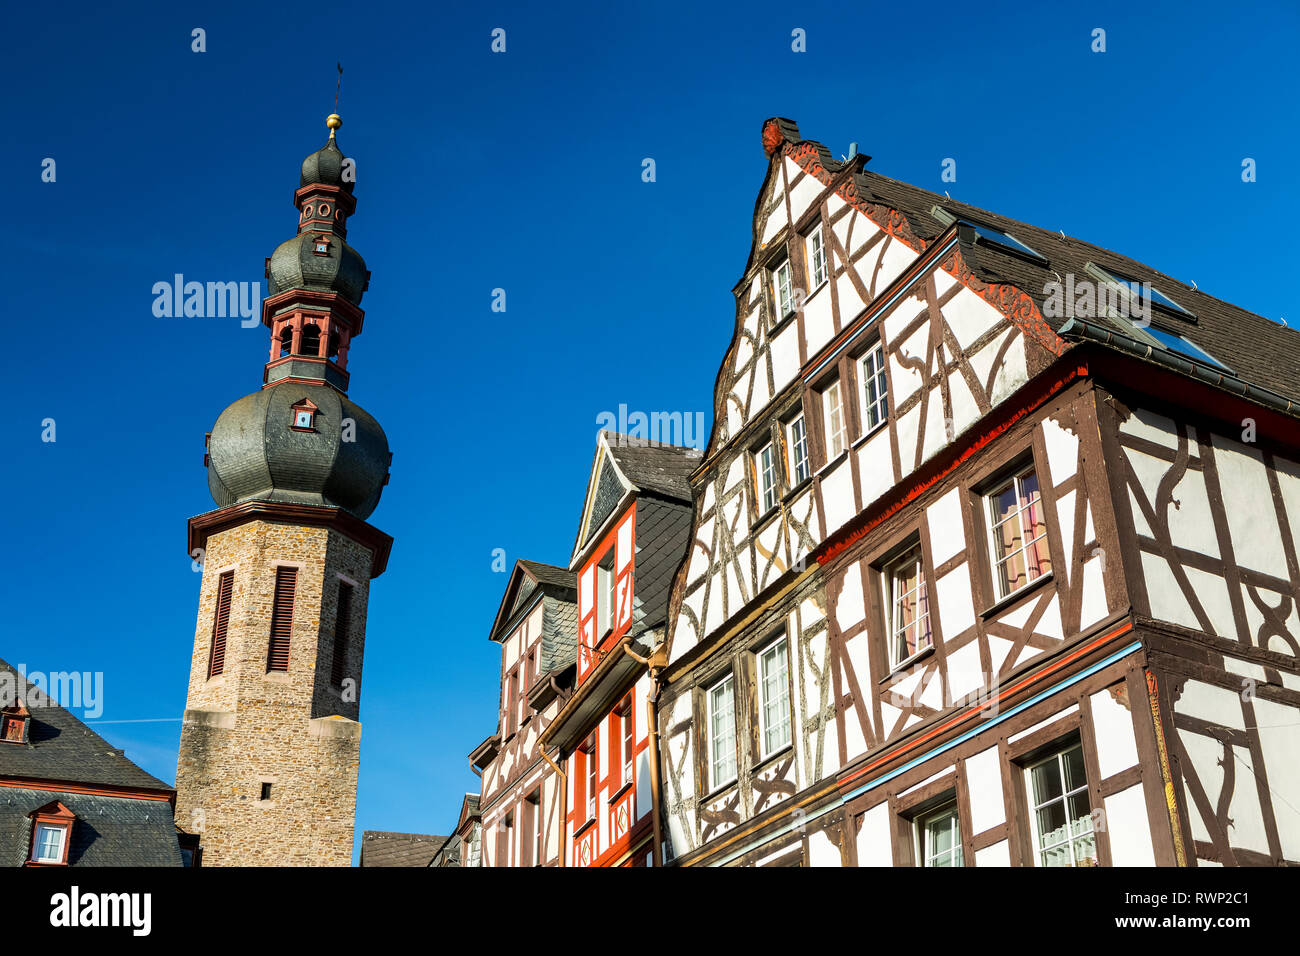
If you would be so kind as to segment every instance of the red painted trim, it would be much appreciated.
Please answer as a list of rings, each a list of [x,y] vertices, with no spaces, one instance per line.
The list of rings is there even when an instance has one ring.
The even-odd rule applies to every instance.
[[[174,791],[157,791],[135,788],[85,785],[63,781],[34,778],[11,778],[0,779],[0,788],[58,791],[62,792],[171,802],[174,798]]]
[[[850,782],[917,749],[927,742],[988,709],[986,702],[974,706],[933,728],[914,740],[852,772],[838,781],[838,786],[842,789]],[[1040,671],[1028,676],[1018,683],[998,694],[997,701],[1000,707],[1002,702],[1024,689],[1044,679],[1117,637],[1133,630],[1133,621],[1126,621],[1114,629],[1079,648]]]
[[[648,813],[629,829],[628,834],[614,843],[591,863],[590,867],[604,867],[609,866],[611,861],[626,853],[633,851],[642,840],[650,835],[652,821]]]
[[[330,528],[339,531],[372,552],[371,579],[377,578],[385,570],[393,539],[382,531],[342,509],[333,507],[254,500],[235,504],[191,518],[188,523],[188,555],[205,546],[209,535],[254,520]]]

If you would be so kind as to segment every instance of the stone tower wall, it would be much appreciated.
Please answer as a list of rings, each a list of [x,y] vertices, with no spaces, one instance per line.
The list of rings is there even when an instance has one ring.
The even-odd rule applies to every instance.
[[[351,865],[360,742],[359,697],[372,552],[332,529],[254,520],[208,537],[178,765],[176,820],[184,830],[201,833],[204,865]],[[288,671],[267,672],[267,658],[277,565],[298,567]],[[234,572],[224,674],[207,678],[219,577],[227,569]],[[339,576],[354,584],[343,689],[330,684]],[[272,784],[270,800],[260,800],[263,782]]]

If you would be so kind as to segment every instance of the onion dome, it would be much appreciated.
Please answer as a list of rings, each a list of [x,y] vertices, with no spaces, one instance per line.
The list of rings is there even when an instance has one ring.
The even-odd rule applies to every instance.
[[[319,184],[338,186],[349,194],[353,192],[355,182],[343,180],[344,157],[337,144],[335,132],[341,125],[341,120],[336,113],[327,118],[327,125],[331,130],[326,145],[308,156],[302,163],[300,178],[300,186]]]
[[[254,500],[339,507],[364,520],[375,510],[387,479],[391,455],[384,431],[371,415],[332,387],[283,381],[233,402],[218,418],[208,442],[210,492],[219,508]]]
[[[309,232],[303,233],[279,245],[270,258],[267,269],[269,297],[289,289],[298,289],[337,292],[355,305],[359,305],[368,283],[368,271],[361,256],[340,237],[331,237],[322,250],[322,236]]]

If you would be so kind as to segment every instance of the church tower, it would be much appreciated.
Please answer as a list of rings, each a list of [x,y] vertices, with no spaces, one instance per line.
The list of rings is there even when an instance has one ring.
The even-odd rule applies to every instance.
[[[364,327],[360,302],[370,279],[363,258],[344,241],[354,205],[352,168],[337,145],[338,116],[331,114],[326,146],[304,159],[294,203],[299,212],[297,235],[277,247],[266,263],[268,290],[261,317],[271,336],[262,388],[225,408],[207,439],[208,486],[218,508],[189,520],[189,549],[204,568],[177,772],[177,824],[200,838],[203,865],[351,865],[360,744],[359,699],[370,582],[384,570],[393,539],[368,523],[386,483],[392,455],[379,422],[348,398],[350,347]]]

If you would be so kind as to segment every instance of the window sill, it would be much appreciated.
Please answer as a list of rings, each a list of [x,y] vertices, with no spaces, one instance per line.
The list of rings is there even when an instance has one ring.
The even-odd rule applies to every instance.
[[[738,777],[733,777],[727,781],[716,786],[707,792],[699,800],[706,803],[718,798],[727,791],[737,786],[738,782]]]
[[[851,450],[856,451],[871,438],[884,429],[888,422],[888,418],[886,418],[854,440],[851,446]]]
[[[832,470],[844,460],[848,457],[849,450],[845,449],[825,464],[813,476],[819,479],[828,472]]]
[[[752,522],[750,534],[754,534],[761,530],[773,519],[780,513],[780,503],[781,499],[773,506],[755,517]]]
[[[883,685],[893,680],[916,664],[935,654],[935,645],[932,643],[924,648],[897,664],[892,666],[888,674],[879,680],[878,684]]]
[[[1050,571],[1024,586],[1000,599],[988,608],[981,612],[980,617],[985,619],[1008,608],[1023,598],[1036,591],[1054,579],[1054,572]]]
[[[788,489],[781,498],[781,502],[788,504],[812,484],[814,475],[810,474],[792,487]]]
[[[762,757],[759,763],[755,765],[754,772],[756,775],[767,769],[769,765],[776,762],[777,760],[793,751],[793,742],[790,742]]]
[[[798,311],[792,311],[769,326],[767,331],[770,338],[782,332],[791,324],[798,314]]]
[[[580,838],[586,834],[596,823],[596,818],[593,816],[575,830],[573,836],[575,840]]]
[[[634,781],[630,780],[624,784],[610,796],[608,802],[612,805],[632,788]]]

